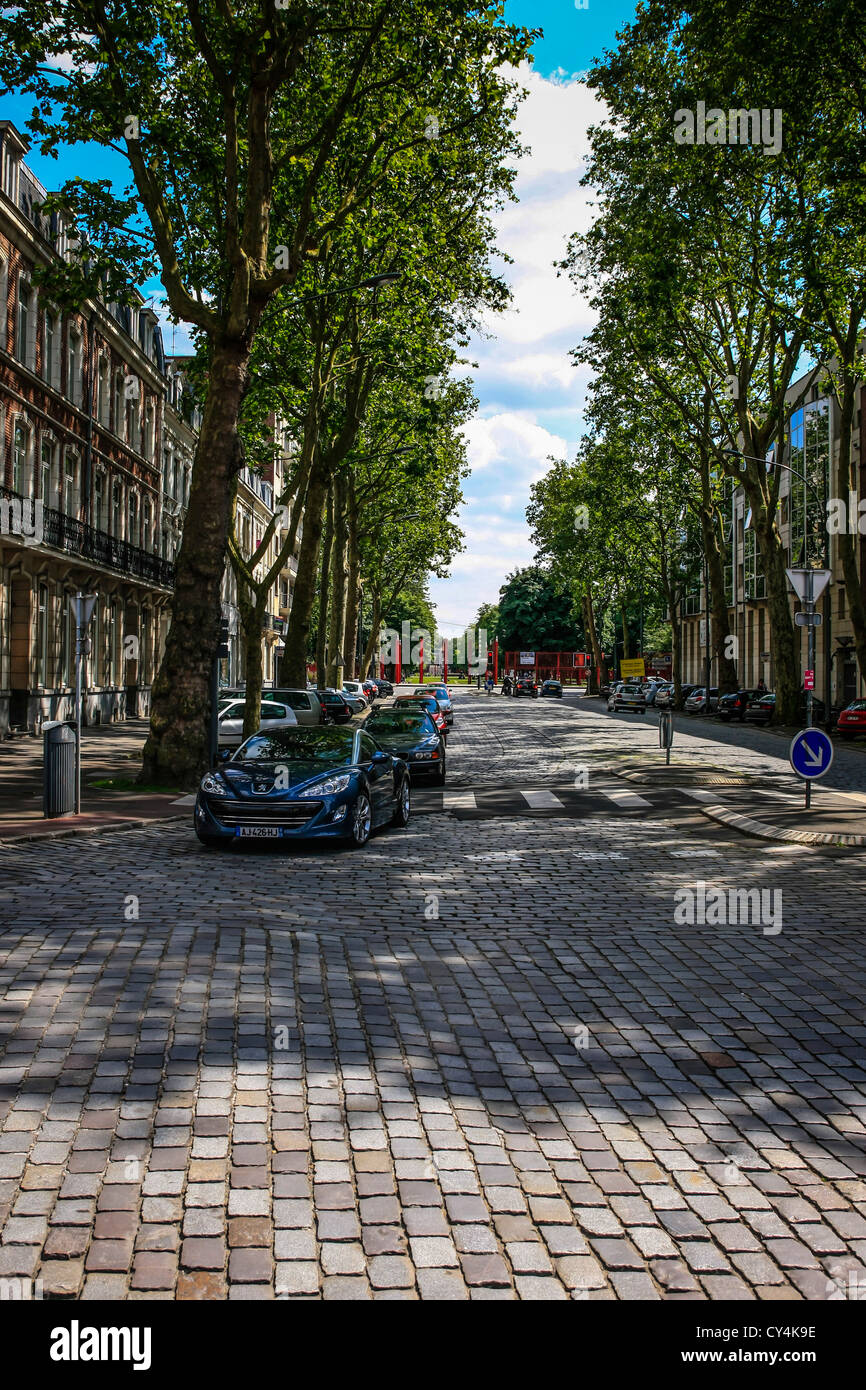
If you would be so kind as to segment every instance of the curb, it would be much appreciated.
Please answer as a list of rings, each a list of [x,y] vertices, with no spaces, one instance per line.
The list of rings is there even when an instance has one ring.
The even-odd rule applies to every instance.
[[[179,812],[174,814],[144,819],[131,819],[120,824],[72,827],[60,830],[29,834],[0,835],[0,847],[22,843],[47,841],[84,835],[113,833],[152,826],[167,820],[182,820],[187,817],[184,813]]]
[[[722,805],[709,806],[696,802],[697,808],[710,818],[753,837],[812,846],[853,847],[866,847],[866,835],[794,830],[774,827],[753,819]]]

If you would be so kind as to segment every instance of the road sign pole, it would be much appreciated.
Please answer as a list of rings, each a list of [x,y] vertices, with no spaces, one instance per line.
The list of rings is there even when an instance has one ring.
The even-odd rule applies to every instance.
[[[811,615],[814,611],[814,577],[813,570],[809,569],[806,576],[805,599],[806,610]],[[812,673],[815,668],[815,624],[810,622],[808,629],[808,668]],[[813,728],[813,692],[811,688],[807,691],[807,728]],[[809,809],[811,805],[811,781],[807,779],[805,789],[805,808]]]

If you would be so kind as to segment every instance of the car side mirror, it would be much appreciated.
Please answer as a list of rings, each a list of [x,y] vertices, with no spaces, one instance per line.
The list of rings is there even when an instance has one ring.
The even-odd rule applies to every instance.
[[[371,762],[375,765],[381,765],[382,763],[390,761],[390,755],[382,750],[377,750],[373,755]]]
[[[218,761],[226,761],[230,758],[232,749],[225,747],[218,750]]]

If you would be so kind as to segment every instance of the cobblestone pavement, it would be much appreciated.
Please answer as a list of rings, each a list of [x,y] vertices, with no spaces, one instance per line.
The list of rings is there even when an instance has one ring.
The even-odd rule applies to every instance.
[[[45,1296],[104,1298],[842,1299],[866,1294],[866,1118],[862,947],[865,858],[735,838],[687,807],[609,807],[579,819],[539,813],[459,820],[446,812],[416,817],[406,832],[382,832],[362,853],[261,848],[210,854],[179,824],[2,849],[0,1132],[0,1279],[41,1280]],[[594,749],[596,713],[459,695],[448,766],[463,786],[554,777]],[[675,892],[701,885],[765,890],[773,910],[760,921],[677,922]]]

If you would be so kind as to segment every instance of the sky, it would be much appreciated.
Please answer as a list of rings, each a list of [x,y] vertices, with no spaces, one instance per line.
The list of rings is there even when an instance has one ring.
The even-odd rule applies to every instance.
[[[449,578],[429,581],[439,630],[450,637],[472,624],[481,603],[498,603],[500,588],[509,572],[532,563],[534,553],[525,514],[531,484],[546,473],[551,458],[573,458],[581,432],[587,372],[574,366],[569,354],[592,325],[591,310],[564,275],[558,278],[554,263],[563,257],[571,233],[585,230],[591,219],[592,191],[579,187],[588,151],[586,130],[604,111],[580,79],[594,58],[613,45],[616,32],[634,16],[631,0],[588,0],[588,8],[577,8],[572,0],[506,0],[506,18],[544,32],[534,47],[534,64],[522,66],[517,75],[527,94],[516,119],[521,141],[532,151],[519,162],[515,189],[518,199],[495,217],[499,247],[513,259],[502,271],[512,290],[512,305],[505,314],[492,316],[485,326],[490,336],[476,339],[467,354],[479,367],[471,373],[480,406],[465,430],[471,475],[464,484],[465,504],[459,515],[466,549],[453,560]]]
[[[591,314],[566,277],[558,277],[553,263],[563,257],[569,236],[590,224],[592,192],[579,187],[588,150],[586,128],[601,116],[602,108],[580,79],[593,60],[614,43],[616,32],[634,16],[634,0],[588,0],[584,8],[569,0],[506,0],[507,19],[544,32],[534,45],[534,60],[515,74],[527,94],[516,117],[519,136],[531,151],[519,162],[515,190],[519,201],[507,205],[495,218],[499,247],[514,263],[499,267],[512,290],[512,306],[485,324],[487,336],[475,338],[465,356],[479,365],[471,374],[479,406],[465,432],[471,475],[464,483],[465,503],[458,518],[465,535],[465,550],[454,559],[448,579],[431,578],[430,591],[438,627],[444,636],[454,636],[473,622],[481,603],[496,603],[508,572],[533,562],[533,549],[525,516],[531,484],[546,472],[551,458],[573,457],[580,437],[586,378],[568,356],[592,324]],[[125,161],[109,152],[82,145],[64,150],[56,161],[31,150],[26,162],[49,189],[86,170],[89,177],[119,175],[118,187],[128,183]],[[171,325],[163,309],[164,287],[157,279],[142,288],[162,317],[167,351],[186,352],[190,343],[183,325]],[[32,108],[32,99],[6,96],[1,114],[22,128]]]

